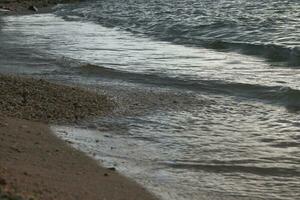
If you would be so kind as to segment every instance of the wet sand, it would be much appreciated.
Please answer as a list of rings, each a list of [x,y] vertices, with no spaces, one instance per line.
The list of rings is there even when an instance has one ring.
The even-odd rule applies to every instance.
[[[46,200],[50,199],[63,200],[83,199],[92,200],[96,199],[119,200],[132,200],[137,199],[148,200],[156,198],[135,182],[128,179],[119,174],[113,169],[107,169],[100,166],[93,160],[82,153],[72,148],[52,134],[48,127],[44,122],[59,122],[61,119],[64,123],[77,121],[76,115],[82,112],[82,118],[104,114],[111,105],[106,97],[76,88],[54,84],[43,80],[34,79],[1,75],[0,80],[0,180],[0,199],[18,199],[16,196],[22,196],[19,199],[39,199]],[[85,104],[76,110],[74,106],[68,106],[76,104]],[[38,114],[41,112],[46,114],[44,115]],[[28,96],[25,99],[24,94]],[[9,109],[6,108],[10,105]]]

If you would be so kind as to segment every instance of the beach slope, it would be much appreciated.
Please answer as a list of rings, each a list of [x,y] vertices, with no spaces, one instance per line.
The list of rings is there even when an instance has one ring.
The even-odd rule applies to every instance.
[[[152,200],[156,198],[135,182],[126,178],[119,174],[113,169],[107,169],[99,166],[97,162],[78,151],[74,149],[63,141],[57,138],[49,129],[47,122],[59,122],[60,120],[71,123],[78,120],[78,114],[82,118],[105,114],[104,110],[112,105],[105,96],[89,92],[78,88],[54,84],[43,80],[1,75],[0,80],[0,179],[0,199],[16,199],[15,196],[21,196],[19,199],[64,200],[84,199],[89,200]]]

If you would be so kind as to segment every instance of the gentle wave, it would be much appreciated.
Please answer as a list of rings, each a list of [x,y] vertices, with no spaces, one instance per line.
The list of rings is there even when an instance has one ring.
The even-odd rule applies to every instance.
[[[249,173],[258,175],[271,176],[276,176],[291,177],[300,176],[300,171],[296,169],[292,168],[272,167],[249,166],[243,165],[233,165],[211,164],[189,163],[180,163],[176,162],[174,163],[163,163],[170,167],[177,168],[188,168],[192,169],[199,170],[209,171],[217,173]]]
[[[178,44],[187,45],[198,46],[225,51],[236,51],[241,53],[263,57],[279,66],[283,61],[285,66],[292,67],[300,67],[299,30],[297,27],[300,22],[300,16],[296,14],[300,6],[299,1],[294,1],[290,0],[288,3],[280,1],[266,1],[256,0],[248,2],[246,1],[232,1],[226,0],[221,3],[217,1],[205,0],[200,2],[195,0],[186,0],[175,3],[169,0],[157,1],[153,0],[147,1],[132,1],[128,2],[123,0],[111,1],[104,0],[85,3],[72,7],[64,8],[62,12],[56,12],[67,20],[86,20],[95,22],[107,27],[116,27],[138,34],[142,34],[153,38]],[[269,10],[273,12],[266,12]]]
[[[144,74],[122,71],[114,69],[107,68],[100,66],[88,64],[81,66],[77,69],[79,73],[83,75],[94,76],[108,78],[117,79],[129,81],[137,83],[148,84],[171,87],[182,88],[190,90],[199,91],[216,94],[221,94],[230,95],[262,100],[266,100],[271,103],[279,104],[285,106],[288,110],[296,112],[300,110],[300,91],[289,87],[273,86],[268,86],[249,84],[242,83],[228,82],[217,80],[185,80],[178,78],[169,77],[158,74]]]
[[[147,39],[143,42],[127,37],[126,34],[115,33],[94,23],[67,22],[53,15],[32,15],[34,16],[11,17],[1,35],[3,51],[16,60],[21,60],[21,71],[29,58],[32,73],[47,78],[68,84],[73,83],[93,88],[99,86],[104,81],[104,91],[119,100],[121,109],[149,109],[156,111],[156,105],[164,106],[168,109],[127,118],[123,116],[97,120],[104,121],[108,126],[99,125],[101,134],[83,132],[78,138],[78,142],[97,158],[109,160],[109,166],[114,158],[119,168],[126,166],[124,172],[127,176],[132,171],[134,176],[141,180],[154,183],[158,189],[158,195],[164,188],[168,194],[176,194],[184,199],[199,199],[199,190],[216,191],[239,194],[266,199],[284,199],[293,200],[299,197],[299,134],[299,115],[269,104],[284,106],[292,111],[300,111],[300,91],[298,85],[298,69],[280,68],[272,68],[262,60],[232,53],[233,59],[223,60],[230,54],[207,50],[198,52],[199,48],[187,48],[180,45],[172,45]],[[14,44],[4,45],[6,40],[13,39]],[[183,54],[169,53],[175,50],[187,53]],[[46,64],[42,67],[36,62],[41,60]],[[166,94],[160,92],[166,91],[164,87],[171,88]],[[72,134],[63,133],[64,137],[72,137]],[[9,58],[5,53],[2,62]],[[94,63],[95,65],[82,65],[82,63]],[[74,133],[81,133],[76,129],[71,128]],[[184,62],[188,60],[188,67],[184,67]],[[198,54],[200,66],[196,63]],[[180,105],[185,103],[190,109]],[[170,180],[170,185],[166,185],[166,180]],[[138,83],[128,85],[124,82]],[[29,40],[31,45],[32,51],[28,46]],[[165,199],[177,199],[172,196]],[[216,45],[216,49],[224,50]],[[145,88],[143,84],[152,86]],[[116,42],[122,36],[123,40]],[[11,70],[13,65],[7,65]],[[94,140],[99,137],[99,143]],[[197,49],[191,53],[190,49]],[[207,62],[201,63],[204,58]],[[144,90],[149,87],[151,91]],[[282,46],[288,49],[292,47]],[[92,121],[91,126],[95,128]],[[229,74],[228,78],[223,78]]]
[[[258,44],[238,43],[234,43],[219,41],[213,41],[211,42],[207,42],[203,43],[203,46],[214,49],[219,50],[227,50],[236,51],[240,53],[262,57],[263,57],[269,60],[267,61],[274,62],[284,62],[288,65],[280,65],[280,67],[291,67],[300,68],[300,48],[296,47],[285,47],[277,45],[271,44]],[[275,66],[277,65],[279,64],[275,64]]]

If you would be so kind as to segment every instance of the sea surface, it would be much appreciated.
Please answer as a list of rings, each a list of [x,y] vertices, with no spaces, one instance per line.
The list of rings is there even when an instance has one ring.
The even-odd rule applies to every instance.
[[[99,161],[102,165],[115,168],[125,175],[134,179],[163,200],[273,199],[278,200],[296,200],[300,198],[300,0],[294,0],[149,0],[93,0],[76,4],[56,6],[51,13],[20,16],[0,16],[0,73],[14,73],[43,78],[63,84],[74,84],[98,92],[105,93],[116,102],[116,108],[113,114],[86,121],[73,126],[52,126],[54,132],[60,137]]]

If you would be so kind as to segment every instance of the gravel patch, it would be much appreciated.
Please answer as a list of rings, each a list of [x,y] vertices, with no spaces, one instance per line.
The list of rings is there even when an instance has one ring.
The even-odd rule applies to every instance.
[[[35,121],[50,123],[72,123],[85,118],[89,118],[102,115],[112,110],[113,102],[108,98],[106,96],[91,92],[77,87],[73,87],[55,84],[41,79],[26,78],[14,76],[0,75],[0,114],[6,117],[10,117]]]

